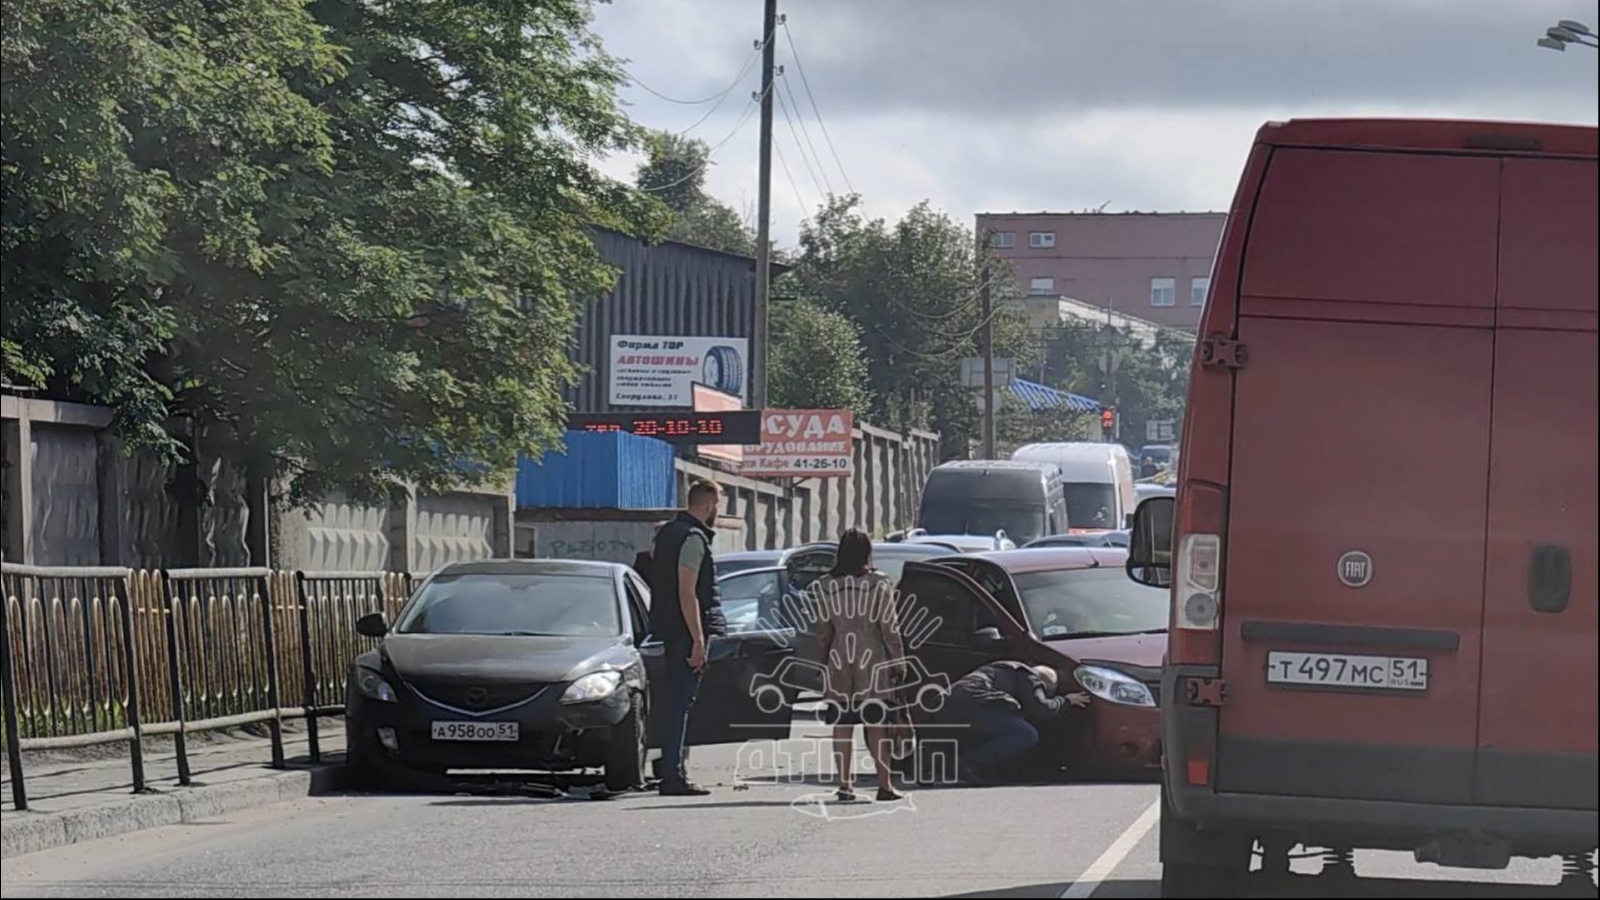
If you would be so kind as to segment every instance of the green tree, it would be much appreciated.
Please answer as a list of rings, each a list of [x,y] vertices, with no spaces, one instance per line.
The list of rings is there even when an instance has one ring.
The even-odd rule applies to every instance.
[[[769,405],[778,408],[805,409],[849,409],[862,416],[868,415],[871,404],[868,366],[861,343],[859,326],[846,315],[824,309],[810,302],[775,303],[771,323],[771,358],[769,368]]]
[[[960,359],[977,355],[984,318],[980,301],[980,249],[971,231],[924,202],[893,224],[861,215],[858,196],[832,198],[803,228],[791,291],[825,308],[846,314],[860,326],[873,396],[870,420],[894,428],[921,427],[941,431],[947,452],[957,452],[981,432],[981,417],[972,392],[960,384]],[[1011,281],[998,266],[990,268],[996,353],[1031,365],[1035,353],[1021,316],[1006,302]]]
[[[673,214],[668,237],[727,252],[754,255],[755,235],[734,210],[709,195],[705,190],[705,175],[710,165],[710,148],[705,142],[668,132],[651,132],[646,145],[648,158],[636,169],[635,182],[640,189],[662,201]]]
[[[163,426],[170,415],[192,416],[238,460],[285,475],[300,500],[334,488],[374,498],[405,482],[434,490],[466,477],[504,474],[519,451],[537,454],[559,438],[573,368],[566,353],[579,298],[601,294],[612,280],[589,238],[593,223],[657,235],[667,223],[659,205],[596,172],[592,157],[636,146],[640,135],[614,102],[621,71],[589,32],[587,0],[472,0],[374,5],[356,0],[118,0],[19,0],[6,6],[4,109],[4,228],[7,377],[39,382],[54,395],[113,405],[133,442],[175,449]]]
[[[1135,341],[1125,348],[1117,368],[1115,386],[1109,384],[1098,362],[1102,353],[1097,342],[1099,326],[1074,319],[1046,329],[1043,367],[1047,384],[1059,389],[1083,394],[1105,402],[1115,398],[1118,407],[1123,442],[1136,446],[1145,443],[1146,422],[1154,420],[1181,421],[1186,397],[1190,364],[1194,349],[1194,336],[1171,329],[1159,329],[1153,341]],[[1092,432],[1098,434],[1098,424]]]

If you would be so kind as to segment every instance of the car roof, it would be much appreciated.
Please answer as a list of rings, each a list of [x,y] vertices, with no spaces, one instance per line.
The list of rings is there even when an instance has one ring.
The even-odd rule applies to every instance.
[[[936,555],[940,552],[947,553],[955,552],[956,548],[941,541],[919,540],[898,542],[886,542],[874,543],[873,554],[904,555]]]
[[[715,561],[757,561],[781,559],[789,550],[771,550],[740,551],[724,553],[716,553],[714,557]]]
[[[936,467],[934,471],[990,470],[1003,471],[1039,471],[1044,464],[1035,461],[1019,460],[954,460],[943,463]]]
[[[434,575],[464,575],[471,574],[494,575],[517,575],[540,574],[583,577],[614,578],[618,572],[628,569],[624,565],[612,562],[563,559],[494,559],[451,563],[435,571]]]
[[[1012,574],[1121,566],[1126,561],[1127,551],[1121,548],[1051,547],[1038,547],[1026,549],[1006,550],[966,554],[952,558],[941,558],[941,563],[961,558],[979,559],[996,564]]]
[[[996,535],[946,534],[920,534],[908,537],[903,543],[913,545],[943,545],[952,547],[971,546],[982,544],[992,545],[996,539]]]

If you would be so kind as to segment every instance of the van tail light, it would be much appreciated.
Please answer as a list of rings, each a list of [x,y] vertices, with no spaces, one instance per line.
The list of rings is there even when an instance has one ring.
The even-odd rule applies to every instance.
[[[1223,526],[1225,517],[1226,498],[1224,490],[1212,485],[1189,483],[1181,495],[1174,538],[1178,543],[1174,561],[1172,631],[1169,652],[1170,662],[1188,665],[1217,665],[1220,661],[1219,630],[1224,608],[1222,571],[1224,558]]]

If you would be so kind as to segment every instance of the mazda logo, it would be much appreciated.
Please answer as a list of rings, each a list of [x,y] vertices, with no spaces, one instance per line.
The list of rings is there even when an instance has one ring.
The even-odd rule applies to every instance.
[[[465,700],[470,706],[479,707],[483,705],[487,702],[489,693],[487,689],[480,687],[475,687],[468,690],[465,695]]]

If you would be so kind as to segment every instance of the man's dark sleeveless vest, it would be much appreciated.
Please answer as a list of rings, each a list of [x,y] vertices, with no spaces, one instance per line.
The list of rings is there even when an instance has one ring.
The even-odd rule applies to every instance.
[[[715,531],[686,512],[680,512],[677,517],[662,528],[656,540],[654,551],[654,575],[652,579],[651,625],[654,636],[667,645],[686,647],[692,642],[681,611],[678,574],[680,555],[684,542],[697,534],[705,540],[707,548],[697,575],[697,588],[703,632],[707,638],[726,635],[726,625],[716,584],[714,564],[711,551]]]

